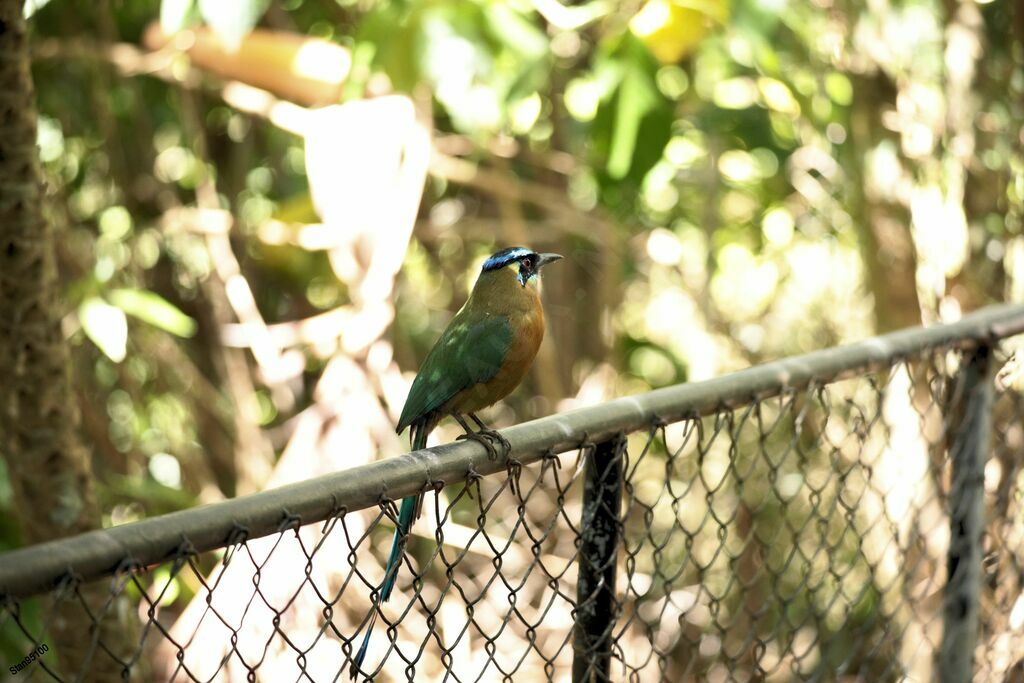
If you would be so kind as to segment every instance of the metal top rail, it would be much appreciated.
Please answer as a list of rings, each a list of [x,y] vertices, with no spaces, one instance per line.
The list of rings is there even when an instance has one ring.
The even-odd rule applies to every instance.
[[[178,555],[182,549],[202,552],[375,505],[386,500],[504,470],[512,463],[525,464],[624,432],[646,428],[657,421],[674,422],[808,386],[812,382],[825,383],[888,366],[901,359],[930,349],[975,347],[1024,332],[1024,305],[999,305],[983,309],[953,324],[904,330],[847,345],[767,363],[707,381],[677,385],[519,424],[501,431],[511,445],[513,458],[490,460],[481,444],[465,441],[433,447],[267,491],[0,554],[0,597],[23,597],[51,590],[69,576],[88,581],[136,566],[156,564]]]

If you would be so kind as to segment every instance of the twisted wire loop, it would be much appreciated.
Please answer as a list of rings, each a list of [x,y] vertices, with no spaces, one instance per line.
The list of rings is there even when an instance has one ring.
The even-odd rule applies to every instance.
[[[197,553],[187,540],[165,563],[143,568],[128,555],[108,580],[101,600],[72,574],[46,596],[0,602],[0,635],[24,652],[50,642],[55,620],[69,607],[88,613],[94,627],[81,635],[86,658],[75,665],[55,652],[23,669],[25,680],[99,680],[88,672],[113,669],[123,681],[347,680],[353,653],[376,609],[381,623],[358,678],[376,681],[471,681],[584,680],[643,681],[936,680],[950,537],[951,443],[959,422],[954,405],[963,352],[939,346],[844,380],[824,379],[674,421],[656,418],[644,429],[620,436],[610,450],[585,438],[574,452],[555,453],[484,476],[474,471],[434,493],[435,482],[424,482],[424,512],[412,532],[392,600],[379,604],[372,596],[380,585],[396,514],[391,500],[357,511],[336,500],[330,519],[310,524],[283,509],[277,532],[257,539],[239,527],[218,551]],[[1024,517],[1021,468],[1024,461],[1024,404],[1019,393],[998,392],[992,410],[993,440],[984,475],[986,515],[975,680],[1001,680],[1011,672],[1024,673]],[[620,493],[584,513],[585,459],[601,453],[596,482],[614,465]],[[615,545],[599,549],[613,564],[594,565],[595,588],[580,590],[580,569],[605,540]],[[135,621],[134,642],[108,642],[104,621]],[[578,637],[577,624],[593,623],[597,599],[608,599],[592,639]],[[573,665],[574,649],[580,649],[601,666]],[[605,521],[605,537],[589,527],[596,513]]]

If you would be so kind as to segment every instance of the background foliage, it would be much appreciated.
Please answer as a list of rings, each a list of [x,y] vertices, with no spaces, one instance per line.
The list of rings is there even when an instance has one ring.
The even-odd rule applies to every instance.
[[[500,425],[647,388],[713,376],[757,362],[922,322],[949,320],[994,300],[1024,300],[1024,67],[1024,9],[1012,1],[729,0],[622,2],[395,0],[100,1],[30,2],[41,156],[49,184],[49,217],[57,226],[75,385],[107,524],[117,524],[355,465],[406,450],[391,429],[418,361],[467,294],[484,255],[517,243],[567,255],[544,279],[550,333],[527,386],[489,415]],[[20,545],[5,477],[0,471],[0,548]]]

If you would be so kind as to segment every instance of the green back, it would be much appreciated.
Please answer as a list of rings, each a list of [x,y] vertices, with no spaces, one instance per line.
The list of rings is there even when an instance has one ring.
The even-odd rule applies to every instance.
[[[499,371],[511,345],[513,330],[505,317],[485,317],[468,313],[464,308],[453,319],[426,357],[410,389],[397,429],[399,433],[412,423],[440,408],[459,392],[476,384],[490,381]]]

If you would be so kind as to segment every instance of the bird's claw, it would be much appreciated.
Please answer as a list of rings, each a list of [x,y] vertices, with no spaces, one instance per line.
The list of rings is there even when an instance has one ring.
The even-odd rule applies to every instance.
[[[512,449],[510,442],[498,431],[490,429],[481,429],[478,433],[486,438],[489,438],[497,442],[500,446],[502,456],[507,458],[510,454]]]
[[[469,431],[457,437],[457,440],[470,440],[478,442],[487,450],[489,459],[494,460],[499,457],[499,450],[495,447],[495,443],[500,445],[502,455],[507,456],[511,451],[511,445],[501,434],[496,431],[488,429],[482,429],[477,432]]]
[[[467,432],[458,436],[456,440],[471,440],[479,443],[487,450],[488,458],[492,460],[497,458],[497,452],[490,438],[482,434],[474,432]]]

